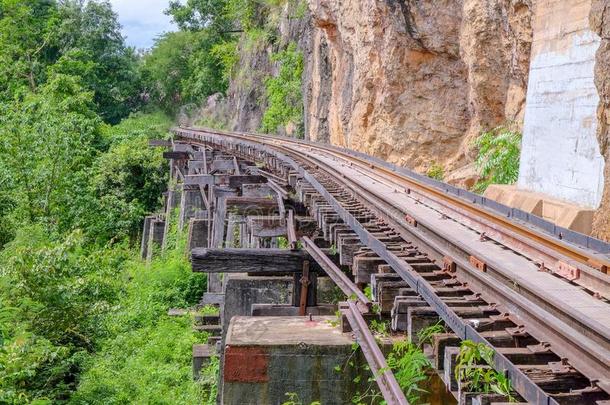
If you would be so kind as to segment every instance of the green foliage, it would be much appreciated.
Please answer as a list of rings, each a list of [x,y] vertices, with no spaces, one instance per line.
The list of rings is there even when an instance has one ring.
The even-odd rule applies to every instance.
[[[79,197],[74,212],[76,225],[86,229],[87,233],[98,242],[104,243],[112,239],[119,240],[126,238],[137,239],[143,217],[155,209],[159,204],[161,195],[166,186],[167,166],[160,149],[148,147],[148,140],[154,137],[162,138],[166,136],[170,123],[166,115],[159,114],[139,114],[125,120],[119,125],[106,129],[103,136],[112,144],[107,152],[99,156],[86,173],[88,180],[87,193]],[[104,215],[94,215],[101,212]]]
[[[444,167],[440,164],[434,162],[427,171],[426,174],[429,177],[436,180],[442,181],[444,178],[445,173],[444,172]]]
[[[364,293],[371,301],[375,301],[375,297],[373,297],[372,288],[370,285],[366,285],[364,289]]]
[[[333,257],[334,256],[338,254],[338,248],[337,250],[336,244],[333,243],[330,248],[330,253]]]
[[[197,100],[227,85],[220,71],[230,63],[229,47],[214,56],[209,49],[228,40],[207,30],[201,33],[176,34],[176,54],[171,53],[175,43],[169,40],[150,59],[161,63],[156,71],[140,61],[134,50],[125,46],[116,15],[108,1],[0,0],[0,229],[0,403],[185,403],[214,402],[218,362],[208,375],[208,383],[197,384],[190,379],[190,346],[203,337],[193,335],[190,319],[169,318],[166,314],[169,307],[187,307],[197,302],[205,286],[205,279],[191,272],[185,253],[184,235],[172,230],[167,252],[147,266],[138,260],[134,247],[144,214],[156,210],[164,186],[166,169],[160,150],[147,147],[148,138],[165,138],[171,121],[162,113],[135,114],[118,125],[111,126],[142,106],[142,93],[165,107],[182,100]],[[144,90],[142,78],[156,86]],[[172,96],[161,99],[159,88]]]
[[[76,76],[55,75],[35,93],[30,93],[21,100],[2,106],[4,112],[0,117],[0,167],[4,183],[2,192],[12,201],[15,209],[13,213],[19,220],[32,221],[43,221],[52,226],[62,225],[63,215],[68,211],[82,180],[73,174],[85,168],[91,163],[93,156],[92,144],[99,133],[100,121],[93,111],[92,93],[84,91]]]
[[[512,184],[516,182],[519,172],[520,156],[521,134],[506,127],[498,127],[483,133],[475,140],[474,145],[478,150],[478,155],[475,161],[476,166],[480,173],[482,179],[474,186],[475,192],[482,192],[491,184]]]
[[[287,401],[283,402],[282,405],[303,405],[303,403],[300,399],[297,393],[292,392],[288,392],[284,394],[287,398]],[[310,405],[321,405],[320,401],[315,401],[310,403]]]
[[[226,18],[225,10],[226,0],[186,0],[185,2],[177,0],[171,0],[165,14],[170,15],[181,30],[186,31],[200,31],[206,28],[215,31],[220,32],[229,31],[233,22]]]
[[[493,369],[493,349],[482,343],[478,343],[468,340],[464,340],[461,344],[455,368],[456,379],[462,383],[465,391],[473,392],[494,393],[508,397],[510,401],[514,400],[510,380],[503,374],[498,372]]]
[[[126,47],[117,15],[107,1],[93,1],[83,2],[75,0],[69,0],[58,4],[58,17],[61,22],[55,35],[61,52],[61,59],[71,59],[75,62],[88,66],[87,73],[78,72],[78,76],[82,77],[84,86],[94,93],[94,99],[96,110],[105,122],[115,124],[141,106],[140,90],[142,86],[137,57],[133,49]],[[54,69],[62,71],[66,63],[59,63],[63,67],[53,66]]]
[[[370,323],[369,327],[371,331],[377,335],[382,336],[388,336],[389,334],[389,321],[378,321],[374,319]]]
[[[278,248],[283,249],[290,249],[290,244],[287,238],[282,236],[281,236],[277,238]]]
[[[421,348],[425,344],[432,343],[432,335],[437,334],[444,333],[446,330],[444,325],[442,321],[440,321],[435,324],[429,326],[418,331],[417,334],[419,345]]]
[[[206,405],[217,405],[218,386],[218,382],[220,378],[220,362],[218,356],[214,356],[210,359],[210,363],[200,373],[200,380],[199,382],[201,390],[201,401],[197,401]]]
[[[206,305],[199,309],[198,313],[202,315],[218,315],[219,313],[219,308],[213,305]]]
[[[45,67],[57,58],[57,51],[51,44],[51,40],[59,22],[57,16],[58,12],[54,1],[38,1],[34,2],[11,0],[0,0],[0,101],[12,100],[16,95],[35,90],[39,84],[45,80]]]
[[[83,88],[93,94],[94,109],[106,122],[115,123],[140,105],[140,82],[136,57],[133,51],[125,46],[116,15],[108,2],[96,1],[81,2],[74,0],[58,2],[50,0],[35,1],[1,0],[0,8],[0,101],[9,102],[30,92],[36,92],[50,77],[60,74],[78,77]]]
[[[255,28],[257,24],[256,20],[257,14],[261,6],[261,2],[249,0],[227,0],[223,12],[226,18],[231,21],[234,21],[234,25],[247,32]]]
[[[234,71],[235,66],[239,60],[238,50],[236,41],[228,41],[213,45],[211,49],[211,55],[217,59],[222,66],[222,76],[224,80],[228,83],[232,76]]]
[[[199,103],[208,96],[217,92],[225,92],[228,82],[223,76],[223,72],[227,70],[231,59],[228,46],[223,48],[223,40],[208,29],[196,32],[186,31],[167,33],[158,38],[152,51],[144,57],[143,73],[151,100],[168,112],[175,112],[177,107],[191,102]]]
[[[222,130],[229,130],[227,122],[221,119],[216,119],[212,117],[208,116],[203,116],[196,121],[194,126],[217,129]]]
[[[388,357],[387,361],[389,368],[393,371],[397,381],[410,403],[418,403],[420,394],[425,391],[418,387],[421,383],[427,379],[427,372],[431,369],[432,365],[421,349],[407,340],[394,343],[392,351]]]
[[[10,242],[0,254],[0,307],[10,309],[3,311],[2,343],[0,347],[0,402],[23,403],[42,398],[65,399],[75,387],[75,377],[88,353],[94,350],[96,340],[108,335],[109,330],[101,323],[113,309],[113,304],[120,294],[121,281],[118,277],[126,252],[120,248],[109,250],[91,249],[84,245],[84,239],[77,230],[62,240],[53,240],[41,225],[21,228],[14,241]]]
[[[106,326],[112,331],[111,337],[103,342],[97,355],[89,359],[78,390],[72,399],[73,403],[101,404],[127,402],[160,403],[197,403],[202,394],[200,386],[191,379],[191,348],[199,339],[192,333],[192,319],[188,317],[169,317],[166,310],[171,307],[186,307],[193,304],[202,293],[205,285],[203,278],[192,273],[189,264],[184,255],[183,244],[179,243],[169,252],[147,266],[136,259],[126,264],[125,279],[130,280],[116,310],[106,320]]]
[[[303,106],[301,84],[302,86],[303,60],[302,53],[296,49],[296,45],[292,42],[286,49],[277,53],[272,56],[272,60],[279,63],[279,74],[275,77],[269,77],[265,82],[267,95],[268,105],[263,117],[261,131],[268,133],[274,133],[282,127],[292,124],[295,128],[294,136],[301,137],[303,133]]]

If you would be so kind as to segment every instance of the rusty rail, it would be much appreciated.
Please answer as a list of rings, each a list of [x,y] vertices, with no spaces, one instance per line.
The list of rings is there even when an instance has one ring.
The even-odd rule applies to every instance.
[[[301,239],[303,242],[304,248],[326,273],[348,298],[352,298],[357,300],[357,303],[361,311],[368,312],[371,306],[371,302],[368,298],[328,257],[320,249],[311,239],[305,236]]]
[[[387,403],[393,405],[409,405],[395,377],[389,368],[383,354],[377,344],[375,338],[371,332],[358,307],[354,301],[348,300],[347,307],[343,312],[350,324],[365,357],[370,366],[372,374],[377,382],[383,396]]]

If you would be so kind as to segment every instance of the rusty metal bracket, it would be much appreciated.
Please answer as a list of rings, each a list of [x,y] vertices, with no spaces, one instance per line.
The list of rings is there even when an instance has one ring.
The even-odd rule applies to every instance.
[[[580,278],[580,269],[572,265],[559,261],[556,268],[555,273],[571,281],[576,280]]]
[[[310,283],[309,274],[309,261],[304,259],[303,264],[302,276],[299,281],[302,287],[301,289],[300,298],[299,312],[300,316],[306,316],[307,301],[308,291]]]
[[[450,257],[448,256],[444,256],[443,259],[443,271],[451,273],[455,273],[457,269],[457,265],[454,260]]]
[[[411,225],[411,226],[416,227],[417,227],[418,224],[416,219],[410,215],[408,214],[406,214],[405,217],[405,221]]]
[[[482,260],[476,257],[471,255],[470,257],[469,255],[469,261],[474,267],[483,272],[487,272],[487,264]]]

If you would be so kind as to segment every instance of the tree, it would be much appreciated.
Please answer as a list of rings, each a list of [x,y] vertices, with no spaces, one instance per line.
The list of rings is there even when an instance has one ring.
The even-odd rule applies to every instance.
[[[18,217],[29,222],[42,220],[50,225],[58,225],[78,190],[78,186],[74,182],[76,173],[91,162],[92,152],[90,146],[99,129],[100,122],[93,110],[92,93],[83,90],[77,77],[58,74],[50,78],[38,93],[33,93],[16,102],[3,106],[5,113],[0,116],[0,161],[8,181],[8,191],[15,202]]]
[[[29,91],[34,93],[50,76],[50,72],[81,76],[81,85],[94,94],[95,109],[107,123],[116,123],[134,111],[142,104],[141,93],[141,81],[138,68],[138,59],[133,49],[126,47],[116,15],[107,1],[94,1],[66,0],[59,3],[53,0],[28,1],[24,0],[0,0],[0,101],[9,101]]]
[[[160,150],[148,147],[148,139],[153,137],[162,138],[166,136],[170,123],[167,117],[160,113],[134,115],[120,124],[106,129],[105,137],[110,139],[111,146],[107,152],[98,156],[89,169],[82,174],[87,180],[87,187],[74,204],[73,221],[75,225],[84,229],[89,237],[100,244],[104,244],[111,240],[120,241],[128,238],[135,242],[141,230],[142,219],[147,214],[155,210],[160,202],[160,197],[166,186],[167,178],[167,164]]]
[[[228,31],[232,22],[225,17],[226,0],[187,0],[185,4],[177,0],[171,0],[165,14],[170,15],[181,30],[199,31],[208,28],[219,32]]]
[[[57,32],[56,39],[62,55],[61,64],[54,69],[63,73],[75,73],[71,71],[61,70],[73,68],[75,63],[89,64],[86,71],[82,75],[84,86],[93,91],[96,110],[106,122],[114,124],[138,109],[142,103],[141,94],[142,85],[138,67],[138,59],[133,49],[126,46],[116,14],[108,1],[89,1],[84,4],[77,0],[67,0],[60,5],[58,13],[62,22]]]
[[[222,75],[223,67],[221,58],[212,52],[214,45],[218,43],[218,38],[209,30],[205,29],[197,32],[185,31],[165,34],[158,39],[152,51],[145,56],[143,70],[148,82],[148,89],[151,99],[165,110],[171,112],[175,111],[179,106],[192,102],[200,102],[210,95],[219,92],[224,92],[228,86]]]
[[[45,68],[57,59],[58,53],[53,43],[53,37],[58,25],[56,2],[52,0],[27,1],[21,0],[0,0],[0,101],[7,101],[28,90],[35,91],[40,83],[45,80]]]

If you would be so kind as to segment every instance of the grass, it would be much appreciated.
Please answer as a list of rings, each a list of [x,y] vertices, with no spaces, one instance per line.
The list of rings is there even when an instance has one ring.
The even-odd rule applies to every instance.
[[[388,357],[387,361],[389,368],[393,371],[399,385],[410,403],[418,403],[421,394],[426,391],[420,388],[420,384],[427,379],[427,372],[432,366],[420,347],[406,340],[397,342],[393,346],[393,350]]]

